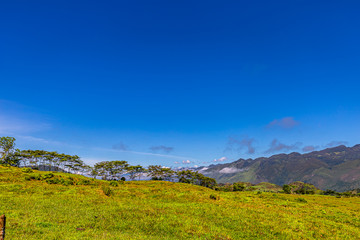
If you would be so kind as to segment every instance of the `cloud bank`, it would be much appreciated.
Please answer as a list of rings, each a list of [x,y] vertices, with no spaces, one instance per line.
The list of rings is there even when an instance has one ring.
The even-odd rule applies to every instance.
[[[298,142],[294,144],[290,145],[282,144],[284,143],[279,142],[279,140],[275,139],[273,139],[268,150],[267,149],[264,153],[268,154],[269,153],[274,153],[282,151],[286,152],[299,149],[302,143]]]
[[[112,149],[124,151],[128,151],[129,149],[129,147],[122,142],[119,143],[112,146]]]
[[[267,125],[267,128],[272,128],[277,127],[285,129],[290,129],[300,124],[299,123],[299,122],[293,119],[295,118],[292,117],[285,117],[281,119],[276,119],[271,122]]]
[[[230,136],[228,139],[227,146],[225,150],[226,151],[234,151],[240,152],[245,149],[247,154],[254,154],[255,152],[255,148],[253,145],[255,140],[252,138],[247,137],[247,136],[243,138],[233,137],[235,136]]]
[[[319,146],[308,145],[310,146],[306,146],[302,148],[302,151],[305,152],[310,152],[315,151],[318,147]]]
[[[346,145],[349,143],[346,141],[333,141],[325,145],[326,149],[327,148],[333,147],[341,145]]]
[[[174,149],[173,147],[163,146],[165,145],[161,145],[157,146],[151,146],[149,149],[153,152],[155,153],[160,152],[169,153],[173,151]]]
[[[222,157],[218,159],[214,159],[213,161],[216,162],[222,162],[227,160],[227,158],[226,157]]]
[[[227,174],[240,172],[243,170],[239,169],[238,169],[234,167],[226,167],[222,169],[218,172]]]

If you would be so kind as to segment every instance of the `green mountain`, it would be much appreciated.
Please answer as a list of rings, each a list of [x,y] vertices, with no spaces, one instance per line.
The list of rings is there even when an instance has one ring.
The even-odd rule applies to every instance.
[[[352,147],[347,147],[343,145],[332,148],[328,148],[320,151],[315,151],[310,153],[302,154],[294,152],[289,154],[282,154],[274,155],[268,158],[264,157],[253,159],[240,159],[231,163],[213,165],[197,169],[205,175],[216,179],[219,183],[248,182],[256,184],[262,182],[268,182],[280,185],[288,184],[292,182],[299,181],[310,183],[323,190],[330,189],[338,191],[345,191],[360,188],[360,144]]]

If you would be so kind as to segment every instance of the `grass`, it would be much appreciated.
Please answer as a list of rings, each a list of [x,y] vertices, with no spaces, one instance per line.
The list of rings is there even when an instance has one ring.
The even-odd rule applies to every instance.
[[[46,172],[23,173],[19,168],[6,168],[0,166],[0,214],[7,214],[7,239],[157,239],[242,239],[360,239],[360,198],[336,198],[331,196],[309,195],[291,195],[274,193],[240,192],[217,192],[203,187],[180,183],[156,181],[132,181],[121,183],[117,186],[111,186],[108,181],[92,180],[78,175],[55,173],[51,179],[61,179],[55,185],[45,179],[40,180],[24,178],[32,174],[46,175]],[[74,185],[61,183],[68,179],[72,181]]]

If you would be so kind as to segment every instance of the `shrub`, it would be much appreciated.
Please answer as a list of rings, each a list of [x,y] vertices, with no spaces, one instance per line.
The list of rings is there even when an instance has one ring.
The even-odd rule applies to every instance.
[[[330,195],[334,196],[337,195],[337,192],[333,190],[328,189],[322,193],[324,194],[322,195]]]
[[[34,171],[30,168],[26,167],[24,168],[22,168],[22,172],[27,173],[31,173]]]
[[[54,174],[52,173],[46,173],[48,174],[44,174],[43,177],[42,175],[43,179],[47,179],[55,177],[54,176]]]
[[[220,198],[220,197],[213,194],[210,194],[210,199],[217,200],[221,199]]]
[[[115,187],[119,186],[118,185],[118,182],[116,181],[110,181],[109,185]]]
[[[30,175],[30,178],[33,179],[38,180],[42,180],[42,178],[43,180],[42,175],[38,174],[34,174]]]
[[[246,186],[244,184],[240,183],[234,183],[233,186],[233,191],[244,191]]]
[[[284,193],[289,194],[291,194],[291,187],[289,185],[285,184],[284,186],[283,184],[283,189]]]
[[[69,179],[65,180],[66,179],[61,178],[60,183],[65,186],[74,185],[74,182],[73,181]]]
[[[60,180],[55,178],[56,179],[46,179],[46,182],[49,184],[59,184],[60,182]]]
[[[296,200],[299,202],[303,203],[307,203],[307,200],[303,198],[297,198]]]
[[[81,179],[78,183],[77,181],[77,185],[90,185],[91,183],[91,181],[86,179],[82,180]]]
[[[32,178],[28,175],[26,175],[25,178],[25,180],[30,181],[31,179]]]
[[[102,190],[103,192],[106,196],[110,196],[112,193],[112,191],[110,187],[106,186],[102,186]]]

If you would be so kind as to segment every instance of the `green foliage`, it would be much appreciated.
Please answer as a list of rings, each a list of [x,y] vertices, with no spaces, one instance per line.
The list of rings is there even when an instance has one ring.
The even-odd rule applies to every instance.
[[[283,189],[284,193],[289,194],[291,194],[291,187],[289,185],[285,184],[284,186],[283,184]]]
[[[129,175],[131,180],[133,180],[137,177],[139,177],[140,180],[140,176],[144,173],[145,173],[146,169],[139,165],[135,165],[137,166],[128,166],[126,167],[126,171]]]
[[[42,179],[47,179],[55,177],[54,176],[54,174],[52,173],[49,173],[42,175]]]
[[[82,179],[76,183],[78,184],[76,185],[90,185],[93,183],[88,179]]]
[[[38,180],[42,180],[43,179],[41,174],[31,174],[30,177],[31,179]]]
[[[210,199],[215,200],[219,200],[220,198],[220,197],[214,194],[210,194]]]
[[[26,167],[24,168],[22,168],[22,172],[27,173],[31,173],[34,171],[30,168]]]
[[[15,161],[13,164],[11,156],[14,152],[15,142],[16,139],[12,137],[0,137],[0,164],[9,165],[17,165]]]
[[[103,161],[95,164],[92,170],[91,174],[96,177],[96,176],[100,176],[105,180],[119,180],[121,177],[126,171],[129,165],[126,161]]]
[[[307,203],[308,201],[306,199],[302,198],[297,198],[296,200],[299,202],[303,203]]]
[[[245,184],[241,183],[234,183],[233,186],[233,191],[244,191],[246,187]]]
[[[110,196],[112,193],[112,191],[110,187],[103,185],[102,188],[103,193],[107,196]]]
[[[110,181],[109,185],[115,187],[119,186],[118,185],[118,182],[116,181]]]
[[[62,185],[67,186],[74,185],[74,184],[73,180],[69,179],[65,180],[66,179],[61,178],[60,182]]]
[[[150,176],[152,180],[163,180],[170,181],[173,179],[175,172],[170,168],[166,168],[159,165],[149,165],[147,171],[148,175]]]
[[[46,179],[46,182],[49,184],[58,184],[62,182],[58,179],[56,178],[54,179]]]

